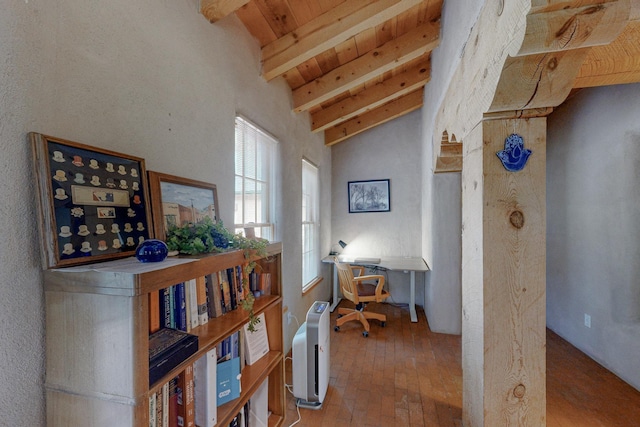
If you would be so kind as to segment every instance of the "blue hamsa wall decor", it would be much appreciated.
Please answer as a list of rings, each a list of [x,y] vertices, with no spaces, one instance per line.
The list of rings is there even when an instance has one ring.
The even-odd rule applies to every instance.
[[[526,164],[530,155],[531,155],[532,151],[524,148],[524,139],[519,135],[514,133],[505,139],[504,149],[496,153],[506,170],[512,172],[516,172],[522,170]]]

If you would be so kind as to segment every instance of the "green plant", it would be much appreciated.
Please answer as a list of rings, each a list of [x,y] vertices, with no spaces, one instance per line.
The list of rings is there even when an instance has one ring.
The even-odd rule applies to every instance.
[[[266,256],[267,240],[263,239],[249,239],[239,233],[233,234],[225,228],[222,221],[214,222],[206,216],[203,221],[195,224],[186,224],[182,226],[172,226],[168,228],[166,243],[170,251],[177,251],[182,254],[192,255],[208,253],[217,253],[232,249],[242,249],[246,263],[243,267],[243,275],[242,284],[246,297],[241,303],[242,308],[249,313],[249,331],[253,332],[259,320],[254,314],[253,309],[255,298],[249,289],[248,278],[258,264],[251,258],[254,254],[260,257]]]

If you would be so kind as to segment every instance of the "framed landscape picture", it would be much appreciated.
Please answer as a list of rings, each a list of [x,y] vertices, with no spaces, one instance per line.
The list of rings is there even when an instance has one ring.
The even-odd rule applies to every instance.
[[[134,255],[138,244],[153,236],[147,193],[146,171],[143,159],[37,133],[30,133],[38,191],[40,228],[43,241],[43,263],[45,268],[62,267],[111,259]]]
[[[207,216],[215,223],[218,219],[218,202],[216,185],[204,182],[157,172],[148,171],[154,227],[156,238],[166,241],[166,232],[170,226],[181,226],[191,223],[199,223]]]
[[[348,182],[349,213],[380,212],[386,212],[390,211],[390,179],[383,179],[381,180],[355,181]]]

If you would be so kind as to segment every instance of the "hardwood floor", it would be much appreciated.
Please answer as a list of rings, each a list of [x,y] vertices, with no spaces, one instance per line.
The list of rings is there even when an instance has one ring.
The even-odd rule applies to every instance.
[[[324,426],[437,426],[462,427],[461,337],[434,333],[429,330],[423,311],[419,310],[419,323],[410,323],[408,308],[385,304],[371,306],[371,310],[387,313],[387,325],[383,328],[374,321],[368,338],[363,338],[361,324],[348,321],[338,333],[333,331],[337,310],[331,314],[331,367],[329,388],[321,410],[300,409],[301,419],[295,426]],[[547,336],[547,427],[640,426],[640,392],[625,383],[549,330]],[[285,425],[289,426],[298,420],[294,396],[287,391],[287,419]],[[292,384],[291,363],[289,358],[286,363],[286,384]],[[342,301],[341,306],[349,307],[349,302]]]

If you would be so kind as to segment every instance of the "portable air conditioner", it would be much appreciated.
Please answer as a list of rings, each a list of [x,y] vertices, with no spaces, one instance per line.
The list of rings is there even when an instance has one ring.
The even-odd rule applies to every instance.
[[[316,301],[307,312],[306,320],[299,328],[294,337],[292,345],[293,383],[293,394],[297,398],[297,406],[315,409],[320,409],[324,400],[329,383],[330,355],[330,328],[329,303]]]

